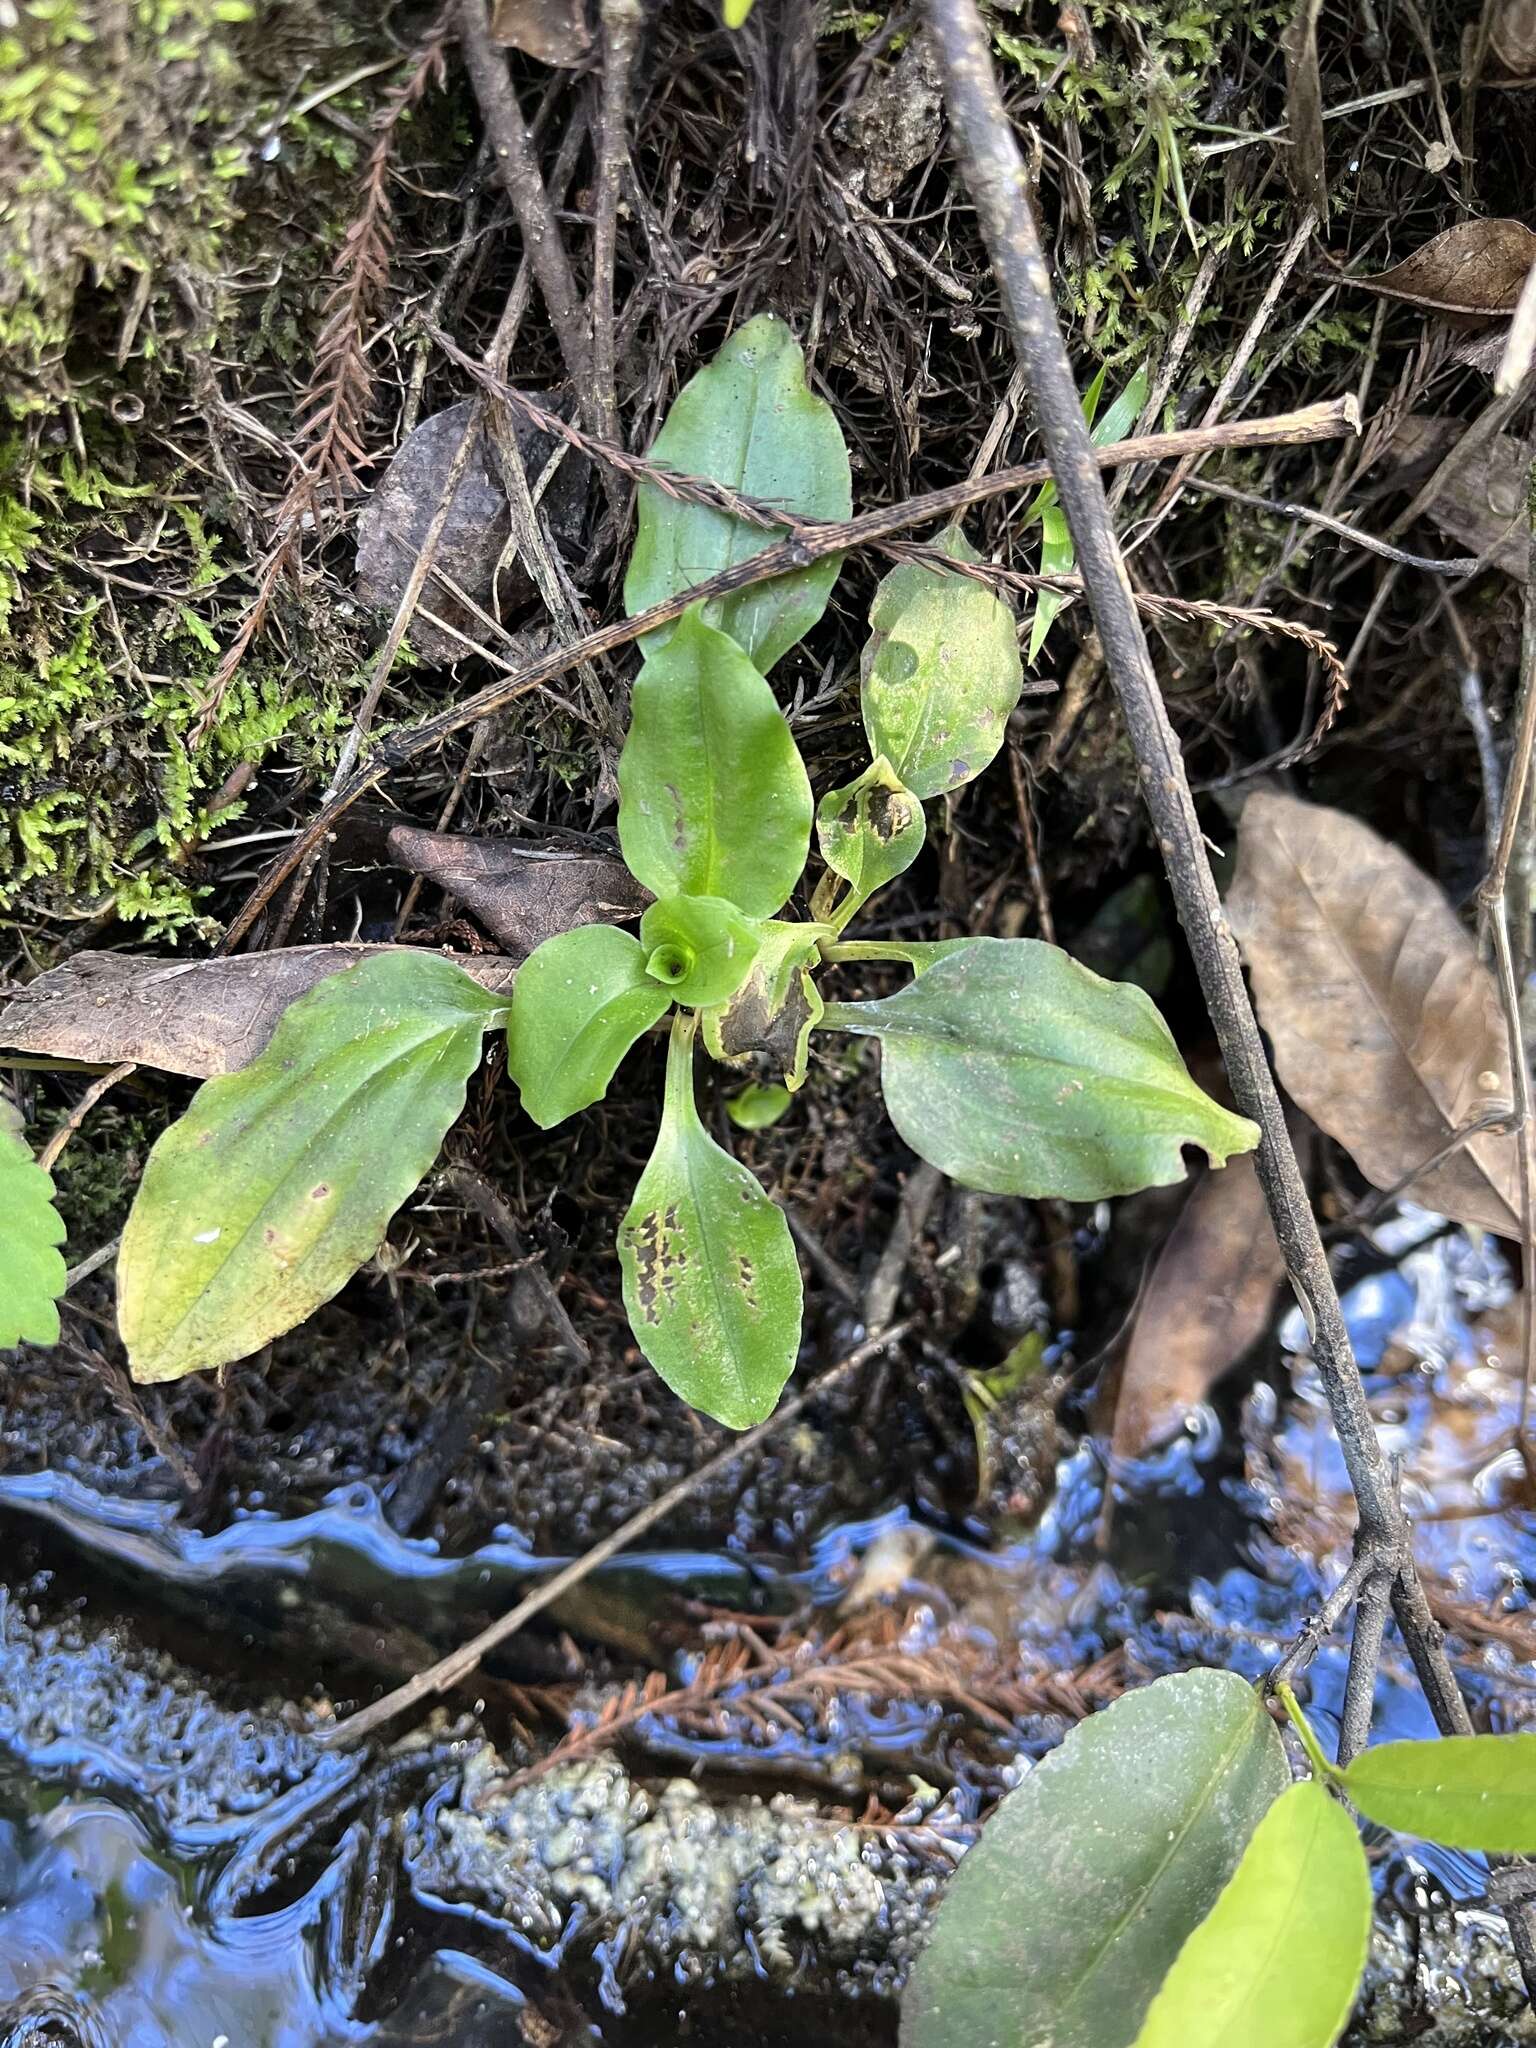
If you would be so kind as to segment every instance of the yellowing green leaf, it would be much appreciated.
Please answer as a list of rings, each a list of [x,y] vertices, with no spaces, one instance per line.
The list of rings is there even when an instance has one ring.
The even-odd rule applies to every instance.
[[[1372,1916],[1372,1890],[1357,1827],[1343,1806],[1316,1780],[1308,1780],[1287,1789],[1260,1820],[1237,1870],[1205,1920],[1189,1936],[1149,2010],[1135,2048],[1332,2048],[1349,2018],[1365,1963]]]
[[[785,903],[804,869],[808,853],[813,804],[808,778],[788,725],[763,677],[732,639],[706,624],[696,608],[689,610],[666,645],[648,656],[634,685],[631,726],[619,761],[619,836],[626,864],[637,879],[659,897],[690,895],[724,898],[752,917],[770,917]]]
[[[759,950],[758,928],[727,900],[702,896],[672,896],[651,904],[642,917],[639,941],[646,955],[646,974],[669,991],[673,1001],[692,1007],[723,1003],[741,987]]]
[[[61,1330],[55,1302],[65,1289],[67,1273],[59,1247],[65,1241],[66,1229],[54,1205],[52,1177],[35,1162],[22,1134],[22,1120],[9,1100],[0,1094],[0,1352],[24,1343],[42,1346],[56,1344]]]
[[[651,459],[680,473],[704,477],[758,500],[809,518],[840,521],[851,514],[851,476],[843,437],[831,409],[807,390],[803,355],[783,321],[764,315],[747,322],[680,392],[650,453]],[[625,584],[625,606],[631,616],[770,546],[783,535],[669,495],[651,483],[640,484],[637,537]],[[766,581],[711,604],[706,616],[739,644],[763,674],[807,633],[824,612],[841,560],[830,555],[802,570]],[[651,639],[661,645],[677,628],[662,628]]]
[[[1343,1774],[1344,1789],[1362,1813],[1384,1826],[1454,1848],[1518,1855],[1536,1853],[1536,1732],[1390,1742],[1373,1746],[1356,1757]]]
[[[600,1100],[629,1049],[669,1009],[673,995],[646,972],[646,948],[632,936],[607,925],[587,925],[547,939],[517,971],[507,1032],[507,1065],[529,1117],[545,1129]]]
[[[1162,1018],[1141,989],[1103,980],[1058,949],[1033,940],[977,940],[955,946],[886,1000],[826,1006],[824,1026],[881,1038],[883,1094],[893,1121],[909,1146],[952,1178],[987,1192],[1087,1201],[1179,1181],[1184,1174],[1181,1146],[1199,1144],[1215,1167],[1258,1144],[1258,1128],[1215,1103],[1192,1081]]]
[[[983,582],[918,563],[904,563],[892,570],[879,585],[870,614],[871,635],[862,658],[862,711],[871,753],[885,756],[901,783],[920,800],[957,788],[980,774],[1000,750],[1008,717],[1018,701],[1023,677],[1011,609]],[[937,545],[955,561],[975,562],[979,558],[956,526],[938,537]]]
[[[619,1234],[624,1300],[632,1330],[646,1358],[678,1397],[732,1428],[744,1429],[770,1415],[797,1359],[803,1287],[787,1220],[753,1176],[705,1133],[694,1102],[692,1067],[693,1021],[679,1017],[674,1021],[661,1130]]]
[[[117,1265],[119,1322],[135,1380],[164,1381],[245,1356],[297,1324],[337,1292],[379,1245],[391,1217],[424,1176],[463,1104],[466,1084],[479,1059],[482,1034],[505,1018],[506,1010],[457,967],[432,954],[402,950],[379,954],[325,981],[286,1010],[266,1050],[245,1068],[202,1085],[186,1115],[154,1145],[124,1234]]]
[[[900,2048],[1129,2048],[1156,1991],[1191,1933],[1220,1897],[1260,1819],[1290,1781],[1283,1744],[1255,1689],[1229,1672],[1196,1670],[1139,1687],[1078,1725],[1001,1803],[951,1879],[928,1946],[919,1959],[903,2001]]]

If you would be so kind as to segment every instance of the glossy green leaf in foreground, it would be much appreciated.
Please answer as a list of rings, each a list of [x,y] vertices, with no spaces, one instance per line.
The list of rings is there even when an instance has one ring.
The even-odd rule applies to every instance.
[[[1366,1958],[1372,1918],[1372,1889],[1357,1826],[1342,1804],[1315,1779],[1286,1789],[1260,1822],[1234,1875],[1204,1922],[1191,1933],[1150,2009],[1135,2048],[1332,2048],[1350,2016]]]
[[[1518,1855],[1536,1853],[1536,1732],[1398,1741],[1375,1745],[1358,1755],[1343,1773],[1343,1789],[1362,1813],[1383,1826],[1454,1848]]]
[[[1035,940],[982,940],[958,945],[889,999],[827,1006],[823,1025],[881,1038],[883,1092],[892,1120],[909,1146],[950,1177],[985,1192],[1089,1201],[1176,1182],[1184,1176],[1182,1145],[1200,1145],[1214,1166],[1257,1145],[1258,1128],[1214,1102],[1191,1080],[1165,1023],[1142,990],[1102,980],[1062,951]]]
[[[292,1327],[335,1294],[378,1247],[393,1214],[421,1181],[460,1110],[485,1032],[503,1020],[506,1010],[458,967],[426,951],[383,952],[329,978],[286,1010],[267,1048],[248,1067],[204,1083],[187,1112],[153,1147],[124,1233],[117,1265],[119,1323],[136,1381],[164,1381],[245,1356]]]
[[[650,452],[650,459],[683,474],[707,479],[779,508],[815,519],[844,520],[851,514],[851,478],[846,448],[832,408],[807,390],[802,352],[784,322],[764,314],[746,323],[680,392]],[[625,584],[625,606],[631,616],[772,545],[784,535],[671,496],[651,483],[639,486],[637,536]],[[841,560],[828,556],[802,570],[766,581],[709,604],[708,619],[732,637],[765,674],[823,615]],[[663,645],[678,629],[661,627],[646,645]]]
[[[613,927],[599,924],[579,927],[545,940],[517,971],[507,1032],[507,1065],[528,1115],[544,1129],[601,1100],[629,1048],[669,1009],[673,994],[648,973],[646,949],[635,937]]]
[[[800,1336],[803,1285],[786,1218],[752,1175],[708,1136],[699,1119],[693,1094],[693,1019],[674,1018],[661,1130],[619,1234],[624,1300],[632,1330],[646,1358],[681,1400],[735,1429],[745,1428],[769,1416],[795,1364]]]
[[[758,950],[758,928],[728,900],[702,896],[672,896],[649,905],[641,920],[639,941],[646,955],[646,975],[669,990],[673,1001],[693,1007],[722,1003],[735,994],[748,974]]]
[[[824,796],[816,811],[816,832],[822,857],[833,873],[850,883],[853,901],[860,902],[906,870],[922,849],[926,828],[921,802],[905,787],[882,755],[857,780]]]
[[[870,613],[871,636],[862,656],[862,712],[872,755],[885,757],[903,785],[920,800],[958,788],[981,773],[1000,750],[1008,717],[1019,700],[1023,677],[1012,610],[983,582],[918,563],[903,563],[879,584]],[[972,562],[979,559],[956,526],[939,535],[937,546],[953,559]]]
[[[1221,1896],[1259,1820],[1290,1782],[1283,1744],[1255,1689],[1231,1673],[1199,1669],[1138,1688],[1078,1725],[1002,1802],[953,1876],[902,2003],[901,2048],[1124,2048],[1135,2039],[1150,2002],[1189,1936]]]
[[[61,1333],[56,1300],[64,1291],[67,1277],[65,1263],[58,1247],[64,1243],[67,1230],[54,1204],[54,1185],[48,1172],[37,1164],[22,1134],[22,1118],[7,1098],[0,1094],[0,1352],[24,1343],[42,1346],[56,1344]]]
[[[770,917],[787,901],[807,862],[813,806],[808,776],[787,724],[766,682],[739,647],[692,608],[664,647],[648,656],[634,685],[630,729],[619,760],[619,836],[625,862],[637,879],[659,897],[685,894],[724,898],[752,917]]]

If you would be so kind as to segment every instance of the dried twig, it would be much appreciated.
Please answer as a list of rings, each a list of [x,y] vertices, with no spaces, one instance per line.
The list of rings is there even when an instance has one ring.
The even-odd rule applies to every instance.
[[[1301,1304],[1359,1514],[1358,1540],[1391,1575],[1393,1610],[1434,1716],[1443,1733],[1471,1733],[1471,1723],[1418,1576],[1407,1523],[1369,1411],[1347,1328],[1245,986],[1239,956],[1217,894],[1181,755],[1163,702],[1106,505],[1104,488],[1055,310],[1052,287],[1028,201],[1023,163],[992,72],[989,39],[973,0],[928,0],[927,14],[938,49],[950,122],[1036,412],[1141,780],[1143,793],[1239,1109],[1261,1127],[1257,1170],[1293,1291]],[[1536,1992],[1536,1947],[1531,1928],[1511,1912],[1511,1932],[1528,1988]]]
[[[423,1701],[451,1689],[473,1673],[484,1657],[608,1560],[660,1522],[710,1480],[756,1448],[882,1350],[905,1336],[907,1324],[872,1334],[796,1396],[782,1403],[771,1417],[733,1441],[693,1473],[678,1481],[606,1538],[530,1592],[511,1610],[459,1648],[381,1699],[313,1737],[325,1747],[341,1746],[364,1738]]]
[[[391,738],[374,759],[325,802],[308,827],[263,876],[227,930],[220,950],[227,952],[243,937],[281,886],[301,865],[349,807],[393,770],[582,663],[609,653],[680,616],[688,607],[804,567],[825,556],[880,543],[907,528],[946,518],[966,505],[1051,480],[1051,465],[1042,461],[974,478],[839,522],[803,522],[769,507],[756,507],[759,524],[793,525],[790,536],[629,618],[614,621],[569,644],[557,646],[429,720]],[[1351,397],[1271,418],[1130,439],[1091,451],[1093,460],[1106,467],[1179,456],[1200,448],[1294,445],[1353,431],[1359,420]],[[559,430],[576,445],[683,496],[697,490],[719,500],[722,488],[703,480],[681,478],[624,451],[608,450],[561,421]],[[539,411],[460,352],[451,352],[524,412]]]
[[[491,42],[484,0],[457,0],[455,12],[461,48],[494,154],[498,174],[508,194],[522,234],[524,249],[543,297],[567,373],[579,393],[588,389],[591,363],[590,337],[556,216],[512,84],[506,54]]]
[[[385,97],[372,123],[373,142],[362,175],[362,203],[344,238],[315,353],[296,438],[295,465],[273,521],[273,540],[255,573],[255,592],[211,680],[192,738],[201,739],[211,730],[226,692],[251,645],[263,629],[279,585],[297,572],[306,520],[317,522],[327,493],[338,512],[357,483],[357,469],[368,460],[361,433],[373,398],[374,374],[367,348],[369,325],[389,283],[394,217],[388,181],[401,123],[431,85],[442,83],[449,20],[445,14],[429,29],[398,86]]]

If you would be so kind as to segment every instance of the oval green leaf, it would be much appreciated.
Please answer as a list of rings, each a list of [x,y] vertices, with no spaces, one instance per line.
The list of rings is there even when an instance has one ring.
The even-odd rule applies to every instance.
[[[737,1128],[750,1132],[768,1128],[777,1123],[792,1105],[794,1098],[789,1089],[780,1083],[751,1083],[726,1100],[727,1115]]]
[[[245,1356],[294,1326],[334,1295],[377,1248],[393,1214],[423,1178],[462,1105],[484,1032],[505,1018],[506,1009],[452,963],[428,953],[400,950],[380,954],[326,980],[286,1010],[266,1050],[245,1068],[202,1085],[185,1116],[154,1145],[126,1227],[117,1263],[119,1323],[136,1381],[164,1381]]]
[[[66,1228],[54,1204],[54,1184],[48,1172],[37,1164],[22,1135],[22,1119],[12,1103],[0,1094],[0,1352],[24,1343],[42,1347],[57,1343],[61,1330],[56,1302],[66,1289],[66,1265],[58,1248],[65,1240]]]
[[[1146,994],[1130,985],[1105,981],[1060,950],[1037,940],[981,940],[958,945],[893,996],[880,1001],[827,1005],[823,1025],[881,1038],[883,1092],[892,1120],[910,1147],[951,1177],[984,1192],[1093,1201],[1183,1179],[1182,1145],[1199,1144],[1215,1167],[1258,1144],[1258,1127],[1214,1103],[1191,1079],[1163,1020]]]
[[[706,624],[696,607],[685,614],[667,645],[647,658],[634,685],[631,724],[618,764],[620,842],[626,863],[637,879],[660,898],[683,894],[724,898],[752,917],[770,917],[785,903],[803,872],[808,854],[813,805],[808,776],[788,726],[765,680],[730,637]]]
[[[1455,1848],[1516,1855],[1536,1853],[1536,1732],[1387,1742],[1369,1748],[1354,1759],[1343,1774],[1344,1790],[1361,1812],[1385,1827]]]
[[[1004,1799],[953,1876],[903,2002],[901,2048],[971,2048],[1005,2041],[1008,2048],[1127,2048],[1183,1944],[1221,1895],[1260,1819],[1290,1781],[1283,1744],[1255,1689],[1231,1673],[1198,1669],[1142,1686],[1082,1723]]]
[[[546,1130],[603,1098],[617,1068],[634,1043],[666,1013],[673,996],[646,972],[646,948],[633,936],[608,925],[589,925],[558,934],[542,943],[516,973],[507,1033],[507,1065],[529,1117]]]
[[[722,1003],[737,992],[751,969],[759,946],[758,928],[727,900],[700,896],[674,896],[650,904],[640,923],[640,943],[646,954],[646,974],[668,990],[673,1001],[692,1007]]]
[[[735,1429],[747,1428],[770,1415],[797,1359],[803,1286],[787,1221],[753,1176],[706,1134],[695,1110],[692,1069],[693,1019],[674,1020],[661,1130],[618,1235],[624,1299],[632,1330],[647,1360],[681,1400]]]
[[[822,857],[832,872],[850,883],[854,899],[861,903],[912,864],[923,846],[926,827],[921,803],[903,784],[882,755],[857,780],[824,796],[816,811],[817,838]]]
[[[803,355],[783,321],[764,315],[747,322],[680,392],[650,453],[650,459],[683,474],[710,479],[755,499],[808,518],[840,521],[851,516],[851,477],[845,444],[831,408],[807,390]],[[625,584],[625,605],[631,616],[772,545],[783,535],[677,498],[644,482],[638,493],[638,532]],[[763,674],[807,633],[824,612],[841,560],[830,555],[800,571],[757,584],[709,605],[707,617],[740,645]],[[647,644],[662,645],[677,629],[661,628]]]
[[[1362,1974],[1370,1936],[1373,1898],[1367,1866],[1356,1825],[1342,1805],[1315,1779],[1287,1789],[1261,1820],[1234,1875],[1206,1919],[1191,1933],[1148,2013],[1135,2048],[1332,2048],[1349,2018]]]
[[[878,587],[870,615],[871,635],[862,658],[862,711],[871,753],[885,756],[903,785],[921,800],[961,787],[982,772],[1000,751],[1008,717],[1019,700],[1023,673],[1013,612],[990,588],[970,577],[909,562],[893,569]],[[940,535],[936,544],[954,560],[973,562],[980,559],[955,526]]]

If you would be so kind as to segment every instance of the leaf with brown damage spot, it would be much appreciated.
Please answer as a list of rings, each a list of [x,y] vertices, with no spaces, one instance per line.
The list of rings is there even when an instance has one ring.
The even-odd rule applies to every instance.
[[[1226,908],[1250,971],[1259,1017],[1272,1043],[1278,1076],[1300,1107],[1347,1150],[1373,1187],[1388,1189],[1432,1157],[1462,1125],[1511,1098],[1507,1042],[1494,980],[1441,891],[1405,854],[1343,812],[1269,793],[1250,796],[1240,822],[1238,861]],[[1411,1198],[1464,1224],[1518,1236],[1518,1156],[1513,1136],[1483,1134],[1412,1182]]]
[[[693,1094],[693,1020],[678,1017],[670,1043],[663,1124],[619,1234],[624,1299],[632,1328],[646,1358],[678,1397],[734,1429],[746,1428],[770,1415],[797,1359],[803,1288],[787,1220],[750,1173],[709,1137],[699,1120]]]

